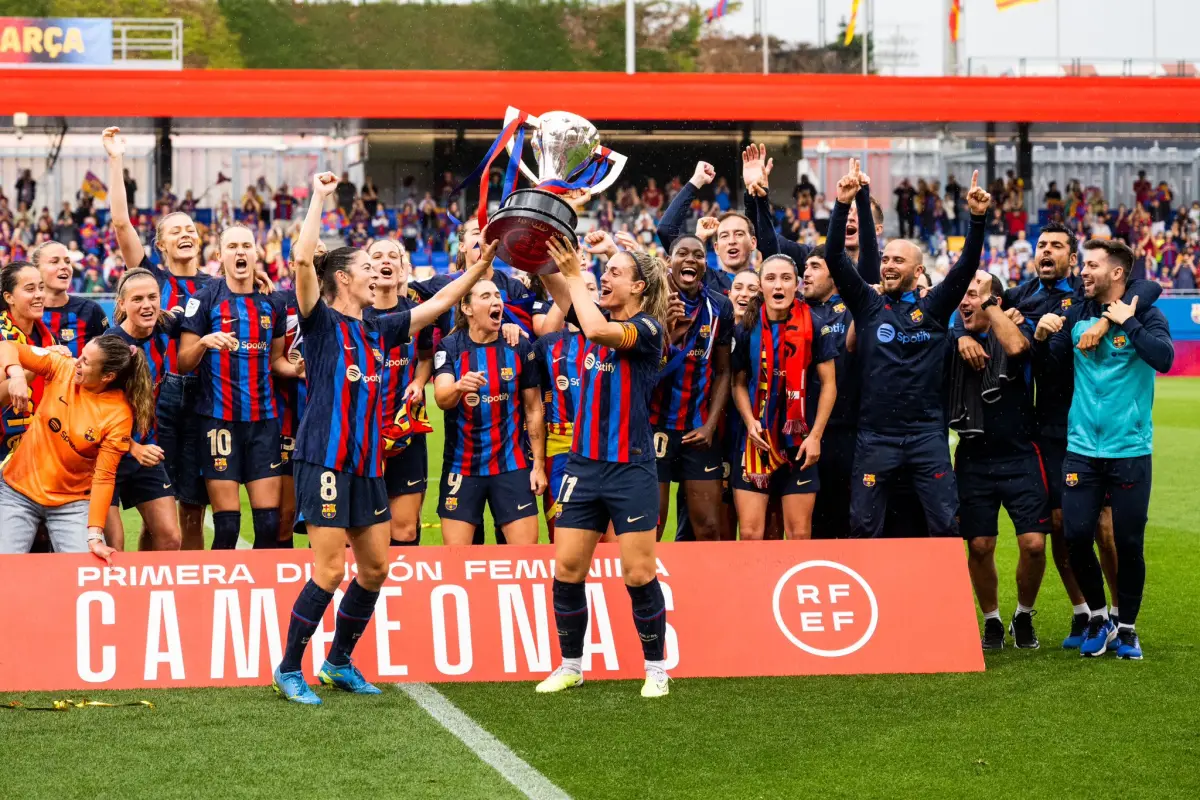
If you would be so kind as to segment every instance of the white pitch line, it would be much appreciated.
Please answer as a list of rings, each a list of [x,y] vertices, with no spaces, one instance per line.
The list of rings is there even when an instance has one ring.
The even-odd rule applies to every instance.
[[[462,742],[481,760],[493,768],[507,781],[531,800],[571,800],[570,796],[477,723],[428,683],[402,683],[395,686],[413,700],[435,720]]]

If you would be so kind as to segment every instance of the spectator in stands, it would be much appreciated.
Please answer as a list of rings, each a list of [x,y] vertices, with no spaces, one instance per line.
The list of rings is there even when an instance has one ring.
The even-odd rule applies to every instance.
[[[366,223],[362,221],[359,221],[354,223],[346,238],[348,245],[357,249],[364,248],[370,239],[370,234],[367,230]]]
[[[189,215],[194,215],[197,207],[197,201],[191,189],[185,191],[184,197],[179,203],[178,210]]]
[[[341,179],[336,190],[337,205],[345,214],[349,214],[354,205],[354,201],[357,195],[356,189],[351,180],[348,172],[343,172]]]
[[[27,208],[32,208],[33,206],[36,194],[36,182],[32,177],[30,168],[23,170],[15,185],[16,191],[15,197],[19,208],[22,204]]]
[[[1051,217],[1055,215],[1056,211],[1060,213],[1063,205],[1063,197],[1061,192],[1057,187],[1056,181],[1050,181],[1046,192],[1043,198],[1044,205],[1046,209],[1051,211]]]
[[[1102,214],[1098,215],[1089,215],[1088,221],[1089,221],[1090,238],[1110,239],[1114,236],[1111,228],[1106,221],[1106,216]]]
[[[365,226],[370,223],[371,216],[368,212],[362,199],[358,198],[353,201],[348,218],[351,226],[363,225],[365,230]]]
[[[123,168],[123,181],[131,213],[136,211],[136,199],[137,184],[136,180],[132,177],[128,168]]]
[[[801,196],[807,194],[811,200],[817,194],[815,186],[811,182],[807,174],[803,174],[798,182],[795,186],[792,195],[794,201],[798,204]]]
[[[1180,257],[1171,275],[1173,288],[1184,290],[1195,290],[1197,286],[1197,274],[1195,264],[1195,257],[1193,249],[1188,248]]]
[[[991,210],[991,215],[987,218],[986,227],[986,232],[988,239],[988,249],[992,254],[1005,252],[1007,241],[1007,229],[1001,207],[993,206]]]
[[[1153,187],[1147,178],[1145,170],[1139,170],[1137,179],[1133,183],[1133,192],[1135,196],[1136,203],[1144,208],[1148,208],[1153,191]]]
[[[171,192],[171,182],[165,182],[160,189],[156,205],[157,210],[160,214],[169,213],[176,209],[177,201],[177,196]]]
[[[406,250],[410,253],[416,251],[418,239],[420,235],[420,217],[414,204],[410,201],[405,201],[397,220],[398,228]]]
[[[612,233],[615,220],[615,208],[612,200],[604,200],[597,214],[597,225],[599,230]]]
[[[373,218],[376,214],[376,210],[380,207],[378,192],[375,186],[372,178],[367,176],[361,190],[360,198],[369,218]]]
[[[915,203],[916,191],[912,186],[907,178],[903,178],[893,193],[896,198],[895,209],[897,213],[899,228],[899,236],[904,239],[913,238],[915,234]]]
[[[723,213],[730,210],[731,204],[730,190],[726,178],[722,176],[717,179],[714,190],[714,201]]]
[[[1004,217],[1007,234],[1006,245],[1011,245],[1019,233],[1023,234],[1026,230],[1027,226],[1028,215],[1021,200],[1021,193],[1017,192],[1006,201]]]
[[[102,265],[102,275],[104,282],[108,285],[115,287],[124,273],[126,266],[122,256],[119,250],[115,250],[107,256]]]
[[[295,205],[295,200],[289,190],[287,183],[283,182],[277,189],[272,199],[274,207],[274,219],[282,221],[291,221],[293,217]]]
[[[371,231],[373,238],[378,239],[386,238],[390,225],[385,210],[382,205],[377,203],[374,216],[371,221]]]
[[[657,185],[657,181],[652,177],[647,180],[647,187],[641,195],[641,201],[652,217],[657,218],[663,206],[664,201],[664,197]]]
[[[1019,266],[1023,269],[1028,261],[1032,258],[1033,252],[1033,247],[1026,237],[1026,231],[1022,229],[1017,234],[1009,248],[1009,252]]]

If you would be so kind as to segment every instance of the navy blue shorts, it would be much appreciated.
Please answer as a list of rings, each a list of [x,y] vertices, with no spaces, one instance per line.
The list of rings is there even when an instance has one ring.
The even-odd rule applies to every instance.
[[[295,532],[305,533],[304,522],[317,526],[348,529],[368,527],[391,519],[384,479],[359,476],[298,460],[294,465],[294,482],[297,518]]]
[[[413,436],[408,446],[399,453],[385,459],[385,481],[389,498],[424,493],[427,487],[428,471],[428,458],[425,434]]]
[[[526,468],[489,476],[473,476],[447,472],[443,473],[440,489],[438,512],[440,517],[479,525],[483,523],[485,505],[489,508],[495,525],[499,526],[538,514],[537,500],[530,487],[530,470]]]
[[[616,534],[654,530],[658,524],[659,502],[655,462],[608,462],[589,459],[572,452],[569,456],[562,483],[557,491],[558,516],[555,522],[556,529],[580,529],[603,534],[611,521]]]
[[[1145,533],[1152,482],[1152,455],[1117,458],[1099,458],[1068,452],[1063,461],[1063,526],[1066,539],[1091,539],[1104,506],[1111,506],[1114,536],[1143,538]]]
[[[151,467],[145,467],[138,463],[132,456],[126,455],[119,462],[111,505],[115,508],[119,505],[125,509],[134,508],[144,503],[166,497],[174,498],[174,488],[163,462]]]
[[[1051,520],[1047,484],[1036,454],[1020,457],[990,458],[963,452],[961,444],[956,461],[956,474],[959,496],[959,528],[964,539],[997,536],[999,511],[1002,506],[1011,519],[1017,534],[1051,532]]]
[[[1049,508],[1062,509],[1063,473],[1063,466],[1067,445],[1065,439],[1041,437],[1034,440],[1047,481]]]
[[[234,422],[202,417],[201,473],[206,480],[230,480],[244,485],[257,480],[280,476],[283,459],[280,447],[280,426],[278,418],[248,422]]]
[[[958,536],[958,493],[955,476],[951,465],[947,433],[943,430],[917,432],[906,434],[886,434],[863,429],[859,431],[856,443],[851,489],[850,524],[852,537],[878,538],[883,536],[890,491],[905,474],[910,478],[921,508],[910,511],[914,515],[923,511],[930,536]]]
[[[684,445],[682,441],[688,431],[666,430],[656,430],[653,436],[653,440],[657,461],[657,474],[659,483],[723,479],[723,459],[718,445],[701,446]]]
[[[185,376],[169,373],[161,380],[156,407],[156,440],[164,451],[164,465],[175,494],[181,503],[202,506],[208,503],[207,491],[201,471],[201,419],[194,412],[199,393],[199,382],[197,376]]]
[[[768,487],[760,488],[748,480],[741,464],[734,468],[730,483],[733,489],[769,495],[775,498],[793,495],[817,493],[820,489],[820,480],[818,468],[815,464],[807,469],[801,469],[799,462],[789,462],[780,467],[771,475]]]

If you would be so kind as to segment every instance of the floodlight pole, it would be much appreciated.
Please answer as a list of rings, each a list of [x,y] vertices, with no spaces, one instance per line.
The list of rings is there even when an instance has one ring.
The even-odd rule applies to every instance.
[[[636,45],[635,35],[636,17],[635,0],[626,0],[625,27],[626,73],[631,75],[635,73],[636,69],[635,49]]]

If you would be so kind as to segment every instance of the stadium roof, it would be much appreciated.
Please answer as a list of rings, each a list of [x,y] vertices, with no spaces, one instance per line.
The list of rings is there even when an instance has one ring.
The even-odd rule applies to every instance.
[[[1118,124],[1200,124],[1200,80],[1187,78],[1090,77],[1022,78],[1003,77],[925,78],[846,75],[662,74],[442,71],[234,70],[133,71],[15,70],[6,72],[4,93],[0,93],[0,115],[22,112],[41,117],[106,117],[135,115],[192,119],[266,119],[499,120],[510,103],[533,114],[560,107],[598,121],[718,122],[845,122]]]

